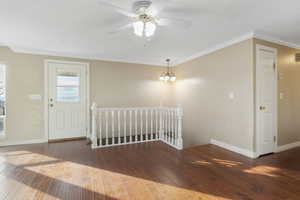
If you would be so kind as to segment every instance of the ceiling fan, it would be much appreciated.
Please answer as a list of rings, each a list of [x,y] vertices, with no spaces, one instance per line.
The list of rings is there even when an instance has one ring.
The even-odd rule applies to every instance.
[[[172,24],[176,24],[180,26],[184,26],[186,27],[191,25],[191,21],[185,20],[186,19],[164,18],[158,17],[158,12],[153,7],[151,1],[147,0],[140,0],[133,3],[132,7],[132,11],[127,11],[127,10],[113,4],[109,3],[105,1],[100,1],[101,5],[108,7],[121,14],[129,18],[132,21],[120,27],[112,33],[119,32],[128,29],[132,28],[135,35],[145,38],[149,38],[154,35],[156,31],[158,26],[167,26]]]

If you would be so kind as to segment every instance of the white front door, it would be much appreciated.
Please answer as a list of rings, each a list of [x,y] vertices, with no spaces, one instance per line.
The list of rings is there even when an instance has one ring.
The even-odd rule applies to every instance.
[[[86,116],[87,108],[87,65],[79,63],[71,63],[55,61],[47,61],[48,77],[48,121],[49,140],[58,139],[65,139],[74,138],[85,137],[87,133],[87,114]]]
[[[257,126],[256,130],[257,142],[257,150],[258,156],[274,152],[275,151],[277,136],[277,68],[276,63],[277,57],[277,53],[276,49],[271,48],[258,45],[256,51],[257,49],[256,58],[257,61],[256,66],[256,114],[257,117],[256,122]]]

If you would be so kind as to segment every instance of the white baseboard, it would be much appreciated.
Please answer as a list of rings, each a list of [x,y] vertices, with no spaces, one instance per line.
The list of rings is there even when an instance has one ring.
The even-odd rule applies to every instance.
[[[183,149],[179,147],[171,143],[170,143],[167,141],[161,138],[161,139],[158,140],[160,141],[168,145],[169,145],[178,150],[182,150]]]
[[[18,145],[33,144],[42,143],[46,143],[49,141],[46,139],[35,139],[31,140],[17,141],[6,141],[0,142],[0,146],[2,147],[3,146],[9,146]]]
[[[297,142],[296,142],[280,146],[278,146],[277,151],[277,152],[281,152],[284,151],[298,147],[300,147],[300,141],[299,141]]]
[[[222,142],[212,139],[211,139],[210,143],[223,148],[245,156],[251,158],[255,158],[257,157],[255,153],[256,152],[254,152],[241,148],[235,146]]]

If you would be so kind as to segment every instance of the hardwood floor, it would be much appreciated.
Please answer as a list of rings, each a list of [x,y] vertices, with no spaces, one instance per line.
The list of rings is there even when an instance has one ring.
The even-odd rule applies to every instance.
[[[82,141],[74,141],[72,142],[28,145],[0,148],[0,199],[20,199],[24,200],[37,199],[68,199],[72,200],[81,199],[107,199],[111,200],[124,199],[132,200],[137,199],[145,200],[150,199],[181,199],[185,200],[202,199],[220,199],[267,200],[300,199],[300,148],[253,160],[244,157],[212,145],[201,146],[178,151],[160,142],[155,142],[93,150]]]

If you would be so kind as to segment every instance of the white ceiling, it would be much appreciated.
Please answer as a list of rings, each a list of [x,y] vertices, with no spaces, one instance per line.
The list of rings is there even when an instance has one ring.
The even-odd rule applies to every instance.
[[[0,43],[11,47],[19,51],[45,54],[128,62],[161,65],[165,64],[165,59],[169,57],[177,63],[191,56],[225,42],[252,32],[258,33],[300,46],[300,0],[153,0],[153,5],[159,11],[157,16],[181,18],[193,21],[192,26],[184,28],[175,23],[167,27],[159,27],[154,37],[148,42],[134,35],[131,29],[115,34],[108,33],[129,21],[128,19],[111,9],[103,6],[96,0],[0,0]],[[109,2],[131,11],[133,0],[106,0]]]

